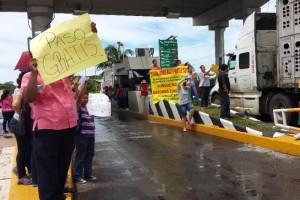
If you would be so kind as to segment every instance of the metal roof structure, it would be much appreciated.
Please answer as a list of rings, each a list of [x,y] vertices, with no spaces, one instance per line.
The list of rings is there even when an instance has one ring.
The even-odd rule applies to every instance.
[[[269,0],[0,0],[0,12],[27,12],[29,18],[33,16],[42,15],[49,16],[49,14],[58,13],[75,13],[79,14],[82,12],[87,12],[91,14],[109,15],[147,16],[175,18],[182,17],[188,17],[193,18],[193,24],[201,26],[212,24],[219,21],[226,21],[233,18],[242,19],[265,4]]]

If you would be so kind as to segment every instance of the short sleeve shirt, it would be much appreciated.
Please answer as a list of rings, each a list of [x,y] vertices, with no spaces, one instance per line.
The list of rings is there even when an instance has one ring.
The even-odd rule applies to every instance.
[[[38,130],[47,129],[56,130],[60,130],[74,127],[77,125],[77,121],[78,117],[76,104],[73,93],[71,88],[70,77],[66,77],[53,83],[46,85],[40,89],[38,96],[31,104],[32,111],[34,112],[34,118],[35,120],[33,128]],[[21,90],[21,94],[23,94],[24,90],[28,83],[30,78],[31,72],[24,74],[22,79]],[[44,84],[39,74],[37,80],[37,87]]]

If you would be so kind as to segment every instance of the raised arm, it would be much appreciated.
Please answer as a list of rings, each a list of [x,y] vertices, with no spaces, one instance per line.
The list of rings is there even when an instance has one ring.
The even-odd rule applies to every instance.
[[[79,108],[81,104],[82,95],[83,96],[86,91],[86,87],[88,82],[90,78],[88,77],[87,76],[84,83],[79,91],[76,101],[76,104]]]
[[[31,71],[31,72],[27,86],[25,87],[23,96],[26,102],[31,103],[36,99],[38,95],[37,78],[38,74],[37,65],[37,60],[35,58],[31,59],[29,66]]]

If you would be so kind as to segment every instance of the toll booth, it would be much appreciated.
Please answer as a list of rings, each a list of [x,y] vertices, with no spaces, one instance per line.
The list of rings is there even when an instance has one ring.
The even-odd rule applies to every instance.
[[[146,47],[145,51],[145,54],[141,53],[142,52],[140,49],[136,50],[137,57],[126,57],[123,63],[118,63],[113,65],[114,83],[117,84],[126,84],[128,87],[128,100],[129,110],[136,112],[141,112],[142,109],[140,97],[140,87],[141,81],[145,79],[150,87],[150,78],[149,71],[151,68],[153,58],[154,59],[159,60],[159,57],[152,57],[146,53],[149,51]]]

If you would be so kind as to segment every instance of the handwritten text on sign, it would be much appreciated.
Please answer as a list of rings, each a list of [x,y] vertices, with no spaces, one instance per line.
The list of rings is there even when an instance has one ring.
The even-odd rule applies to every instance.
[[[177,103],[178,101],[178,92],[177,85],[178,81],[185,77],[185,75],[187,71],[187,67],[185,66],[179,66],[177,67],[172,68],[157,70],[150,70],[151,87],[152,91],[152,98],[153,104],[155,104],[164,99],[172,102]]]
[[[88,109],[90,115],[101,117],[111,117],[111,104],[108,97],[104,94],[89,94],[89,100],[87,105],[87,109]]]
[[[33,57],[38,60],[38,69],[45,84],[51,83],[85,69],[103,62],[107,61],[106,56],[98,37],[97,34],[91,31],[91,21],[88,14],[84,14],[55,26],[45,31],[33,39],[30,43],[31,50]]]

